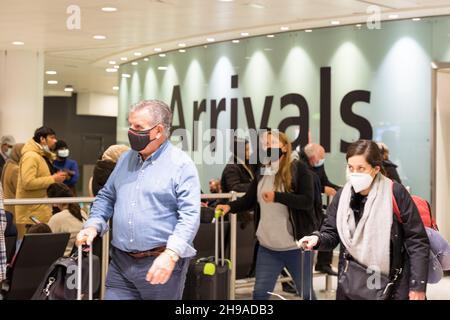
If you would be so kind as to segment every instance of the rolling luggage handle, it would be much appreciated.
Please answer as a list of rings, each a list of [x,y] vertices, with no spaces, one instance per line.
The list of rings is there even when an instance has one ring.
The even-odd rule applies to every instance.
[[[83,246],[80,245],[78,248],[78,255],[77,284],[77,300],[82,300],[82,264],[83,250]],[[93,267],[92,256],[93,258],[92,249],[92,245],[88,246],[89,250],[88,256],[89,262],[88,279],[89,277],[89,300],[93,300]]]
[[[219,227],[219,223],[221,224],[220,241],[220,246],[221,256],[220,258],[221,262],[221,266],[224,266],[225,262],[225,254],[224,233],[224,219],[223,210],[219,209],[215,211],[215,262],[218,267],[219,263]]]

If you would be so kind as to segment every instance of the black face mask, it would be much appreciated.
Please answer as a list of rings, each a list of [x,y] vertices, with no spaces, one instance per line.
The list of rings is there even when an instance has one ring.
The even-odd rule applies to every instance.
[[[273,162],[278,160],[282,157],[281,156],[285,154],[285,152],[283,152],[281,148],[267,148],[265,152],[266,152],[266,156],[264,160],[264,164],[268,164],[269,162]]]
[[[128,132],[128,136],[131,148],[136,151],[141,151],[145,149],[150,143],[157,139],[158,138],[150,139],[149,135],[150,131],[156,127],[158,125],[155,125],[155,126],[147,130],[143,131],[137,131],[130,128]]]

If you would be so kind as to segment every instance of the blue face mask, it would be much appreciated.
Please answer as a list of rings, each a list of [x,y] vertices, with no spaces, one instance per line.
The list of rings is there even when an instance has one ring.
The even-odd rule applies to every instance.
[[[325,159],[322,159],[320,160],[313,166],[317,168],[318,167],[320,167],[324,165]]]

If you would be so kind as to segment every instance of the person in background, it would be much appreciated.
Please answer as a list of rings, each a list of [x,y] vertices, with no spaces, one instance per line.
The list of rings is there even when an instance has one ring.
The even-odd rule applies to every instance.
[[[214,179],[214,178],[209,181],[209,190],[211,194],[221,193],[221,187],[220,180],[218,179]],[[206,202],[206,206],[214,208],[216,207],[216,205],[220,203],[220,199],[211,199]]]
[[[339,190],[328,208],[326,218],[320,230],[299,240],[298,245],[306,250],[332,250],[340,243],[340,254],[338,284],[336,299],[340,300],[361,299],[368,299],[376,294],[371,289],[384,290],[380,285],[368,287],[368,283],[375,270],[392,280],[397,274],[397,280],[392,287],[394,291],[386,298],[397,300],[424,300],[427,283],[430,244],[418,210],[407,190],[400,184],[391,180],[383,175],[382,156],[376,143],[368,140],[360,140],[349,145],[346,157],[348,182]],[[393,196],[398,206],[400,218],[396,217],[394,211]],[[360,267],[353,267],[356,263]]]
[[[277,281],[280,272],[286,267],[292,276],[298,292],[302,292],[305,299],[315,298],[312,288],[312,265],[306,265],[303,261],[301,252],[297,249],[296,241],[304,236],[311,233],[316,227],[315,215],[313,211],[314,194],[313,177],[305,165],[299,161],[291,161],[291,143],[285,134],[274,130],[261,133],[261,146],[267,156],[263,161],[263,165],[244,196],[226,205],[218,205],[216,209],[221,209],[225,215],[230,212],[237,213],[254,208],[257,228],[256,234],[259,242],[255,275],[256,279],[253,296],[254,300],[267,300]]]
[[[322,197],[321,193],[326,193],[329,196],[334,196],[336,193],[335,187],[337,186],[329,182],[325,172],[324,155],[325,155],[324,148],[318,144],[311,143],[306,145],[302,154],[301,160],[308,166],[317,181],[318,187],[321,192],[315,199],[318,214],[323,215],[322,202]],[[319,251],[317,255],[317,261],[315,267],[315,271],[326,273],[333,276],[337,276],[337,272],[332,267],[333,251]],[[321,183],[329,183],[325,187]]]
[[[96,196],[106,183],[109,177],[114,169],[117,162],[123,153],[130,150],[129,146],[123,145],[112,145],[106,149],[99,160],[97,160],[90,183],[91,195]]]
[[[60,171],[66,172],[68,176],[64,182],[72,191],[75,196],[76,194],[76,190],[75,186],[79,179],[79,170],[77,162],[74,160],[69,158],[70,152],[67,143],[62,140],[58,140],[55,145],[56,158],[53,163],[54,167]]]
[[[52,233],[52,230],[48,224],[44,223],[39,223],[32,225],[27,229],[26,234],[39,234],[48,233]]]
[[[108,229],[108,221],[114,219],[111,256],[106,282],[105,300],[181,300],[190,259],[196,255],[196,251],[193,247],[193,241],[200,224],[200,183],[196,166],[188,154],[173,146],[170,140],[172,113],[170,107],[158,100],[147,100],[138,103],[131,108],[128,119],[130,125],[128,136],[132,150],[121,156],[107,182],[96,197],[92,207],[90,216],[77,237],[77,245],[92,244],[97,235],[102,236]]]
[[[389,149],[387,145],[382,142],[378,142],[377,144],[379,148],[381,151],[383,158],[383,166],[387,177],[401,184],[402,183],[399,175],[397,171],[398,166],[391,161],[389,159]]]
[[[47,189],[51,184],[67,180],[67,173],[61,171],[56,172],[53,165],[54,155],[51,151],[57,142],[55,133],[51,128],[45,127],[41,127],[36,130],[32,139],[29,140],[22,149],[22,157],[19,163],[19,173],[16,197],[17,199],[34,198],[46,198],[47,194]],[[21,238],[25,232],[26,226],[31,223],[30,217],[34,216],[44,223],[48,222],[52,214],[50,205],[40,204],[42,205],[26,205],[16,206],[15,210],[16,222],[18,230],[18,237]]]
[[[7,160],[5,165],[1,174],[1,184],[3,188],[4,194],[5,199],[15,199],[16,195],[18,179],[19,171],[19,163],[22,156],[22,151],[24,144],[20,143],[13,146],[10,158]],[[15,206],[5,206],[5,211],[11,212],[14,217],[15,210]]]
[[[10,157],[12,150],[14,143],[15,145],[15,141],[14,137],[10,135],[5,135],[7,136],[2,136],[0,140],[0,175],[6,162]]]

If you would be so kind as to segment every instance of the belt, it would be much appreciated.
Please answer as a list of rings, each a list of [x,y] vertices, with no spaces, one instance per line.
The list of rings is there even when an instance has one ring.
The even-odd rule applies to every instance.
[[[160,255],[161,253],[165,251],[166,247],[167,246],[162,246],[150,250],[139,252],[127,252],[128,255],[136,259],[139,259],[147,257],[156,257]]]

